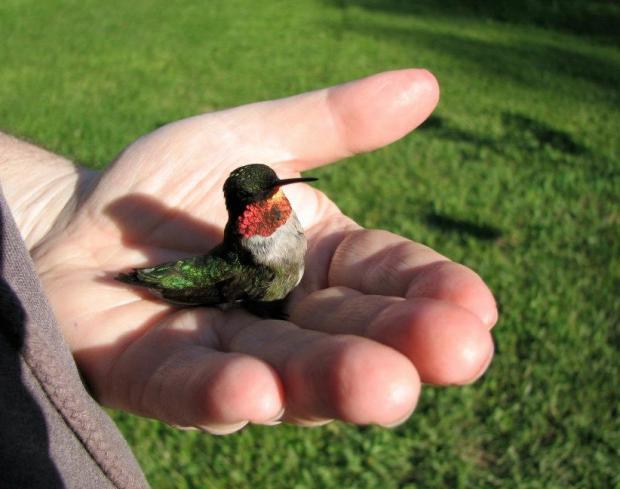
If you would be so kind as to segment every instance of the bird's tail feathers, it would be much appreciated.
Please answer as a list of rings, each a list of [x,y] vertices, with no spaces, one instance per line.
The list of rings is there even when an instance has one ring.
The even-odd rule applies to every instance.
[[[139,273],[139,269],[133,269],[133,271],[128,273],[120,273],[114,278],[117,280],[124,283],[136,286],[148,287],[152,285],[146,282],[140,278]]]

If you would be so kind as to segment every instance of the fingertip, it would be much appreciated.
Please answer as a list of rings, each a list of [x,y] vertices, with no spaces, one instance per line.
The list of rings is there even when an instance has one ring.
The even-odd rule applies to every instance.
[[[481,376],[488,366],[493,355],[494,347],[491,335],[487,327],[478,317],[468,310],[453,304],[442,301],[429,299],[419,299],[414,302],[404,301],[393,305],[384,312],[370,331],[372,337],[399,350],[413,362],[423,382],[440,385],[459,385],[471,383]]]
[[[409,360],[399,353],[378,343],[358,339],[350,342],[340,351],[335,359],[328,385],[334,399],[335,417],[356,424],[376,424],[388,426],[396,424],[407,418],[414,411],[420,393],[421,383],[417,372]]]
[[[437,80],[431,72],[425,69],[406,69],[380,74],[386,77],[379,92],[381,96],[376,98],[383,104],[382,113],[378,111],[386,125],[391,125],[391,130],[388,135],[390,139],[384,142],[385,144],[401,138],[419,126],[434,111],[439,99],[439,88]]]
[[[201,426],[219,426],[234,425],[249,421],[259,423],[274,419],[283,410],[283,392],[276,373],[271,367],[261,360],[242,354],[230,354],[228,361],[222,363],[216,371],[211,372],[202,379],[201,393],[202,417]]]
[[[418,352],[421,375],[425,382],[440,385],[462,385],[471,383],[481,375],[481,368],[488,366],[489,357],[493,349],[491,336],[486,328],[478,321],[472,318],[472,322],[464,323],[461,319],[459,324],[455,321],[447,322],[443,327],[437,343],[434,348],[430,348],[425,352]]]
[[[403,70],[397,73],[401,73],[403,78],[401,95],[396,98],[397,102],[402,104],[404,109],[410,109],[415,117],[412,123],[414,128],[421,124],[432,112],[438,103],[440,94],[439,84],[437,78],[429,71],[425,69],[416,68]]]
[[[428,100],[434,101],[435,106],[438,102],[440,97],[440,88],[438,80],[433,73],[428,70],[424,69],[418,69],[414,71],[416,71],[418,76],[422,79],[428,93]]]
[[[416,298],[425,297],[453,303],[474,313],[488,328],[492,328],[498,320],[498,313],[495,298],[480,276],[466,266],[446,260],[440,260],[419,268],[406,293],[406,298]]]
[[[380,73],[336,87],[329,92],[329,99],[342,139],[349,153],[356,153],[374,150],[402,138],[422,123],[431,113],[437,105],[439,97],[439,88],[437,80],[427,69],[404,69]]]
[[[494,348],[492,337],[483,324],[478,327],[470,327],[468,334],[463,337],[460,344],[448,345],[448,348],[452,347],[453,357],[453,361],[443,363],[443,369],[439,368],[435,369],[435,379],[440,383],[444,384],[463,385],[475,382],[487,369],[493,356]],[[428,379],[432,379],[431,374]]]

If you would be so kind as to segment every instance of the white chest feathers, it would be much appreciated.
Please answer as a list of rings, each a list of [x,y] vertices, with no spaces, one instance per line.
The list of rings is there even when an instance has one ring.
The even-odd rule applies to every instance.
[[[303,273],[304,259],[307,248],[307,244],[303,229],[296,215],[293,211],[286,222],[275,230],[270,236],[263,236],[257,235],[242,239],[242,245],[252,253],[255,261],[260,264],[275,269],[289,269],[298,268],[300,271],[300,279]]]

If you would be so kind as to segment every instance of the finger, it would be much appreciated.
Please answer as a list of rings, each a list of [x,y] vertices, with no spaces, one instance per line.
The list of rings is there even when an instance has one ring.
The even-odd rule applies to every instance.
[[[277,116],[282,126],[292,119],[305,117],[304,123],[293,127],[285,135],[288,147],[299,163],[296,169],[300,171],[358,153],[370,151],[388,144],[406,135],[425,120],[435,108],[439,97],[439,89],[435,77],[426,70],[410,69],[382,73],[303,96],[279,110]]]
[[[340,85],[278,100],[248,105],[234,109],[196,117],[189,120],[197,133],[204,131],[207,137],[203,136],[204,144],[210,145],[214,131],[229,132],[232,127],[235,133],[234,141],[229,137],[219,139],[218,144],[232,143],[230,150],[238,158],[241,150],[246,157],[250,154],[255,162],[257,158],[269,162],[294,161],[294,165],[286,164],[288,169],[301,171],[358,153],[372,150],[388,144],[406,135],[428,117],[437,104],[439,93],[437,81],[430,72],[420,69],[406,69],[381,73]]]
[[[493,354],[493,342],[487,326],[468,310],[445,301],[421,298],[407,299],[374,295],[366,295],[354,290],[341,287],[335,287],[315,292],[296,304],[291,313],[291,320],[305,328],[336,334],[352,334],[368,337],[398,350],[413,362],[423,382],[443,385],[468,383],[478,378],[486,369]]]
[[[245,313],[234,312],[226,315],[227,320],[217,326],[218,335],[225,349],[254,356],[268,363],[277,371],[286,394],[286,420],[296,422],[315,423],[334,418],[354,423],[392,425],[402,421],[410,415],[416,404],[420,387],[419,378],[411,363],[400,353],[379,343],[360,337],[341,335],[332,335],[301,329],[289,322],[272,320],[257,321]]]
[[[258,423],[268,423],[280,416],[283,408],[283,394],[278,375],[268,364],[256,358],[238,353],[224,353],[213,349],[216,339],[204,336],[205,325],[213,322],[222,312],[214,309],[180,311],[131,344],[120,356],[108,376],[107,388],[99,389],[100,399],[106,404],[162,420],[177,426],[188,427],[195,426],[215,434],[225,434],[239,429],[249,422]]]
[[[472,312],[485,324],[491,328],[497,320],[497,310],[494,298],[489,289],[478,275],[466,267],[450,261],[430,248],[385,231],[375,231],[361,230],[350,233],[339,242],[335,248],[328,269],[328,282],[330,286],[343,286],[369,294],[415,298],[424,298],[437,299],[455,304]]]

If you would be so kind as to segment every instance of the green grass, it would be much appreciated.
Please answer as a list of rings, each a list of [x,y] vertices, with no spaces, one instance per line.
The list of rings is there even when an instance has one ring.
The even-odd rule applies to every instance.
[[[611,1],[571,2],[500,1],[491,8],[483,2],[301,1],[124,2],[4,0],[0,6],[0,126],[95,168],[105,166],[124,145],[168,120],[256,100],[279,97],[398,67],[422,66],[434,71],[443,89],[439,109],[421,129],[390,147],[316,172],[321,178],[319,185],[347,212],[366,226],[386,228],[430,245],[477,270],[496,292],[502,316],[495,332],[497,356],[485,378],[466,388],[425,389],[417,413],[406,424],[394,430],[336,424],[317,429],[252,427],[226,438],[177,431],[150,420],[114,413],[154,488],[418,488],[451,487],[594,488],[619,487],[620,313],[620,93],[619,5]]]

